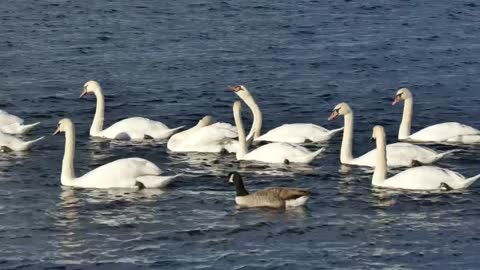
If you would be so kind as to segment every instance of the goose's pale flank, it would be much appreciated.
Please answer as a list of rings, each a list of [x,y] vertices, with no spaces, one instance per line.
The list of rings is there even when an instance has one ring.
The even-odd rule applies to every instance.
[[[241,113],[241,101],[236,101],[233,106],[233,110],[236,126],[237,126],[239,147],[236,153],[237,160],[243,160],[258,161],[268,163],[311,163],[324,149],[320,149],[314,152],[310,151],[304,147],[298,145],[287,143],[272,143],[261,146],[249,152],[248,151],[248,146],[246,139]]]
[[[398,135],[398,139],[402,141],[421,142],[453,143],[458,143],[469,144],[480,143],[480,130],[474,128],[466,125],[455,122],[451,122],[438,124],[427,127],[411,135],[411,129],[413,114],[413,94],[408,88],[400,88],[397,92],[392,105],[395,105],[404,100],[404,109]]]
[[[96,96],[97,102],[95,115],[90,130],[90,135],[94,137],[101,137],[111,139],[140,141],[146,139],[166,139],[183,127],[179,127],[171,129],[164,124],[160,122],[141,117],[133,117],[122,120],[105,129],[103,128],[104,122],[104,97],[102,89],[97,81],[89,81],[84,84],[83,91],[79,98],[81,98],[90,93],[92,93]]]
[[[167,143],[167,147],[170,151],[177,152],[207,152],[216,153],[225,152],[234,153],[238,151],[237,128],[231,125],[232,124],[224,123],[214,122],[211,116],[206,116],[195,126],[187,130],[178,133],[172,136]],[[254,119],[249,136],[249,141],[253,140],[253,135],[261,129],[261,113],[255,101],[249,92],[244,86],[229,87],[251,108]]]
[[[233,183],[236,191],[235,200],[236,204],[241,207],[254,207],[277,208],[286,208],[303,206],[309,198],[310,194],[307,190],[295,188],[274,187],[263,189],[251,194],[245,189],[242,177],[236,172],[228,174],[229,183]]]
[[[377,149],[376,156],[376,163],[374,173],[372,179],[372,185],[378,187],[400,189],[411,190],[434,191],[453,189],[463,189],[467,188],[480,178],[480,175],[470,178],[466,178],[457,172],[433,166],[425,166],[408,169],[394,176],[387,179],[386,136],[383,126],[376,126],[373,130],[372,139],[376,140],[376,145]]]
[[[0,110],[0,132],[2,132],[6,134],[25,134],[27,133],[37,125],[41,122],[26,125],[24,124],[24,120],[14,115],[10,114],[6,111]]]
[[[87,188],[162,188],[168,185],[172,180],[178,176],[159,176],[163,172],[156,165],[149,161],[141,158],[127,158],[114,161],[101,166],[91,171],[80,177],[76,177],[74,167],[75,141],[75,130],[74,125],[70,119],[65,118],[59,121],[57,129],[54,134],[55,135],[61,132],[65,132],[65,152],[62,164],[61,181],[62,185],[69,186]]]
[[[0,132],[0,147],[4,147],[3,152],[20,151],[26,151],[30,149],[36,143],[44,139],[44,137],[41,137],[34,140],[28,141],[24,141],[18,138],[11,135],[5,134]]]
[[[387,163],[389,167],[410,167],[417,163],[424,164],[430,164],[435,162],[447,155],[459,150],[453,150],[442,153],[438,153],[429,148],[407,143],[395,143],[387,145]],[[340,157],[341,164],[345,164],[363,166],[374,167],[376,163],[375,149],[359,157],[355,158],[353,156],[354,113],[350,106],[346,103],[339,103],[333,110],[329,120],[334,120],[337,116],[344,115],[344,129]]]

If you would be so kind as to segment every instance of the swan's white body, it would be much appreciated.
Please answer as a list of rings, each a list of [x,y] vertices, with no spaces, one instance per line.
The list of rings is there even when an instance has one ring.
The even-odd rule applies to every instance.
[[[438,124],[427,127],[411,135],[411,129],[413,113],[413,94],[407,88],[402,88],[398,90],[395,100],[392,104],[394,105],[403,100],[404,102],[404,108],[401,125],[400,126],[398,135],[398,139],[402,141],[421,142],[453,143],[460,143],[467,144],[480,143],[480,130],[474,128],[466,125],[455,122],[451,122]]]
[[[137,188],[141,187],[150,188],[161,188],[167,186],[176,176],[159,176],[162,172],[159,168],[150,161],[140,158],[127,158],[114,161],[101,166],[91,171],[80,177],[75,177],[74,164],[75,140],[75,132],[73,124],[69,119],[64,119],[59,122],[59,127],[55,134],[61,131],[65,132],[65,152],[62,165],[61,181],[62,185],[69,186],[87,188]]]
[[[452,189],[463,189],[468,187],[480,178],[480,175],[468,179],[458,173],[449,170],[431,166],[425,166],[408,169],[390,178],[386,179],[387,173],[386,138],[384,129],[380,126],[375,126],[373,135],[377,142],[376,164],[374,173],[372,179],[372,185],[375,186],[387,188],[414,190],[440,190],[442,183]]]
[[[317,142],[324,142],[329,140],[337,133],[344,129],[342,128],[333,130],[329,130],[317,125],[308,123],[296,123],[294,124],[285,124],[279,127],[273,129],[269,131],[263,135],[255,139],[255,141],[262,141],[279,142],[294,143]]]
[[[173,135],[169,140],[166,147],[171,151],[176,152],[198,152],[219,153],[225,149],[229,152],[235,152],[238,147],[235,141],[237,134],[236,130],[233,130],[231,125],[224,123],[211,123],[211,118],[208,116],[201,119],[197,125],[189,129]]]
[[[449,151],[442,153],[438,153],[433,150],[426,147],[419,146],[409,143],[395,143],[387,145],[386,149],[387,153],[387,161],[388,167],[410,167],[417,162],[424,164],[430,164],[435,162],[447,155],[458,150]],[[344,115],[344,132],[342,142],[340,158],[341,163],[344,164],[362,166],[374,167],[376,163],[376,148],[359,157],[354,158],[352,153],[353,151],[354,115],[353,111],[347,103],[341,103],[336,106],[332,115],[329,119],[333,119],[338,115]]]
[[[24,125],[24,120],[18,117],[8,113],[6,111],[0,110],[0,132],[2,132],[8,134],[24,134],[28,132],[34,127],[39,124],[39,122],[27,125]]]
[[[234,103],[233,109],[235,121],[237,127],[239,144],[238,142],[238,150],[236,156],[238,160],[243,160],[258,161],[268,163],[284,163],[288,162],[299,163],[311,163],[324,149],[320,149],[314,152],[311,152],[307,149],[298,145],[287,143],[272,143],[264,145],[249,152],[242,120],[241,117],[241,105],[240,100]]]
[[[164,124],[160,122],[141,117],[133,117],[122,120],[103,130],[104,118],[104,107],[105,107],[102,89],[98,83],[94,81],[89,81],[84,86],[84,90],[81,97],[89,93],[94,93],[97,100],[95,115],[90,130],[90,136],[95,137],[101,137],[110,139],[127,140],[133,140],[138,141],[146,139],[166,139],[183,127],[179,127],[171,129]]]
[[[239,147],[238,142],[236,139],[238,136],[236,127],[230,124],[219,122],[213,123],[212,118],[208,116],[206,116],[195,126],[187,130],[177,133],[170,138],[167,144],[167,148],[171,151],[176,152],[203,152],[218,153],[224,151],[231,153],[236,153]],[[262,123],[262,117],[260,109],[248,90],[243,86],[237,86],[234,91],[250,108],[254,117],[251,130],[246,141],[250,142],[260,131]]]
[[[3,146],[8,148],[13,151],[24,151],[28,150],[37,142],[44,139],[44,137],[41,137],[31,141],[24,141],[11,135],[5,134],[0,132],[0,146]]]

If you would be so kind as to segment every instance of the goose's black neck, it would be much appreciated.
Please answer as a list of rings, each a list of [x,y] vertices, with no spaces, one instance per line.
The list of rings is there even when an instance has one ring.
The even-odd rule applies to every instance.
[[[244,196],[249,195],[249,194],[245,188],[243,182],[242,178],[239,173],[234,173],[233,177],[233,181],[235,185],[236,192],[236,196]]]

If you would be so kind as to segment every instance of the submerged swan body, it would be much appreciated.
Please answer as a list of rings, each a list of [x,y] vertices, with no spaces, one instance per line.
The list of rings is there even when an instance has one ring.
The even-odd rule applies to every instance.
[[[269,131],[263,135],[255,139],[255,141],[285,142],[290,143],[322,142],[330,140],[336,133],[340,132],[344,128],[329,130],[317,125],[309,123],[297,123],[293,124],[285,124]]]
[[[226,123],[214,122],[210,116],[207,116],[199,121],[197,125],[187,130],[178,133],[172,136],[167,143],[167,147],[170,151],[177,152],[204,152],[217,153],[225,151],[232,153],[236,153],[238,150],[238,142],[236,139],[238,136],[236,127]],[[254,99],[246,87],[242,86],[230,87],[249,107],[252,111],[254,118],[251,130],[248,137],[248,141],[252,140],[254,135],[260,133],[262,118],[261,113]]]
[[[245,133],[241,116],[241,101],[236,101],[233,106],[234,117],[238,132],[239,148],[236,154],[238,160],[243,160],[258,161],[268,163],[311,163],[323,150],[323,148],[311,153],[308,149],[298,145],[287,143],[272,143],[261,146],[249,152],[248,151],[248,145],[246,141]]]
[[[277,208],[286,208],[303,206],[309,198],[310,194],[307,190],[295,188],[273,187],[259,190],[252,194],[248,193],[244,186],[242,178],[237,172],[229,173],[229,183],[234,183],[236,192],[235,200],[236,204],[241,207],[254,207]]]
[[[432,166],[425,166],[408,169],[394,176],[387,179],[386,135],[383,126],[376,126],[373,130],[372,138],[376,140],[377,149],[376,156],[376,164],[372,180],[372,185],[378,187],[399,189],[412,190],[423,190],[425,191],[440,190],[445,188],[450,189],[463,189],[467,188],[480,178],[480,175],[470,178],[466,178],[460,174],[450,170]]]
[[[474,128],[457,122],[451,122],[438,124],[427,127],[411,135],[411,128],[413,113],[413,95],[409,89],[405,88],[402,88],[398,90],[392,105],[395,105],[404,100],[404,108],[401,125],[400,126],[398,135],[398,139],[402,141],[423,142],[452,143],[460,143],[467,144],[480,143],[480,130]]]
[[[150,161],[140,158],[127,158],[114,161],[101,166],[91,171],[80,177],[76,177],[74,167],[75,141],[75,131],[74,126],[70,119],[65,118],[59,121],[57,129],[53,135],[63,132],[65,133],[65,152],[62,164],[61,181],[62,185],[75,187],[90,188],[162,188],[168,185],[176,176],[161,176],[162,170]]]
[[[44,137],[41,137],[34,140],[28,141],[24,141],[11,135],[5,134],[0,132],[0,146],[4,148],[5,152],[14,151],[26,151],[30,149],[35,143],[44,139]]]
[[[434,163],[447,155],[457,151],[458,150],[453,150],[442,153],[438,153],[429,148],[416,145],[409,143],[395,143],[387,145],[387,163],[389,167],[411,167],[417,163],[424,164],[429,164]],[[346,103],[339,103],[333,110],[329,120],[332,120],[340,115],[344,115],[344,131],[341,148],[340,160],[342,164],[374,167],[376,163],[376,149],[370,151],[360,157],[354,158],[352,153],[353,149],[354,119],[354,113],[350,106]]]
[[[40,122],[35,123],[26,125],[24,125],[24,120],[14,115],[10,114],[6,111],[0,110],[0,132],[8,134],[23,134],[27,133],[40,123]]]
[[[92,93],[96,96],[97,102],[95,115],[90,130],[90,135],[94,137],[101,137],[110,139],[127,140],[133,140],[138,141],[146,139],[166,139],[183,127],[179,127],[171,129],[164,124],[160,122],[141,117],[135,117],[124,119],[105,129],[103,128],[104,120],[104,98],[102,89],[97,81],[88,81],[84,86],[83,91],[80,97],[87,95],[88,93]]]

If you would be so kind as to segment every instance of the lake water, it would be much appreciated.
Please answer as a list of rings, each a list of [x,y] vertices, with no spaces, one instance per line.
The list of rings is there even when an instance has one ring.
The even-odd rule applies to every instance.
[[[166,152],[166,144],[113,142],[89,139],[88,133],[95,107],[94,97],[78,100],[84,82],[91,79],[99,80],[106,95],[106,125],[130,116],[142,116],[161,121],[172,127],[183,125],[191,126],[207,113],[222,121],[233,123],[231,104],[237,97],[225,86],[245,83],[264,111],[264,132],[283,123],[308,122],[331,128],[343,126],[343,120],[325,121],[338,102],[349,102],[356,112],[355,156],[373,148],[368,142],[373,124],[385,125],[390,143],[395,141],[402,109],[390,105],[396,90],[403,85],[411,88],[416,97],[414,130],[439,122],[456,121],[480,128],[480,34],[480,6],[475,0],[382,1],[378,0],[354,1],[264,1],[147,1],[31,1],[3,0],[0,9],[0,108],[25,118],[27,122],[42,121],[28,138],[52,134],[59,119],[69,116],[77,125],[76,171],[80,175],[108,161],[136,155],[151,160],[170,174],[186,173],[168,189],[135,191],[70,189],[59,185],[64,137],[49,137],[29,153],[22,155],[2,154],[0,158],[0,269],[98,269],[479,269],[480,185],[475,185],[470,190],[444,194],[393,193],[371,188],[371,171],[360,168],[342,168],[339,163],[340,135],[325,145],[326,153],[309,166],[272,166],[235,161],[234,155],[177,154]],[[226,183],[227,172],[241,171],[249,190],[272,186],[304,187],[315,193],[304,209],[289,210],[235,209],[233,188]],[[443,160],[439,165],[471,176],[480,173],[480,147],[462,146],[463,151]],[[451,146],[431,145],[438,150],[449,150]]]

